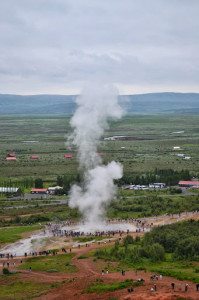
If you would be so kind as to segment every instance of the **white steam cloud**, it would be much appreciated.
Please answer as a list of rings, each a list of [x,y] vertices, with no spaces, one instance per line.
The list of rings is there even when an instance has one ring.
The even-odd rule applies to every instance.
[[[74,130],[72,137],[73,144],[77,146],[78,156],[80,166],[84,171],[84,178],[83,187],[76,185],[72,186],[70,195],[69,204],[72,207],[78,207],[83,214],[85,219],[88,223],[95,224],[101,222],[103,218],[103,212],[104,204],[109,202],[114,196],[116,192],[116,188],[114,184],[114,179],[118,179],[122,177],[123,169],[121,164],[113,161],[107,165],[102,165],[101,157],[97,154],[97,148],[105,129],[108,128],[108,119],[120,119],[123,113],[121,108],[118,103],[118,94],[113,86],[102,84],[92,84],[91,86],[85,87],[82,94],[77,99],[77,109],[70,122]]]
[[[77,146],[80,165],[81,167],[85,167],[86,169],[90,169],[96,166],[101,163],[101,159],[97,152],[97,147],[99,143],[100,139],[108,125],[107,123],[108,119],[117,119],[121,118],[122,114],[122,110],[118,103],[117,96],[117,90],[113,86],[101,84],[92,84],[92,86],[85,87],[81,95],[76,100],[78,107],[71,121],[71,125],[74,129],[74,133],[72,137],[73,143]]]
[[[106,166],[98,166],[93,169],[88,171],[87,176],[87,182],[86,187],[84,190],[80,186],[74,185],[71,190],[70,203],[72,207],[79,207],[80,210],[86,218],[86,221],[93,224],[102,220],[103,218],[103,204],[111,200],[114,196],[116,191],[116,187],[114,185],[113,180],[118,179],[122,177],[122,168],[120,164],[113,161]]]

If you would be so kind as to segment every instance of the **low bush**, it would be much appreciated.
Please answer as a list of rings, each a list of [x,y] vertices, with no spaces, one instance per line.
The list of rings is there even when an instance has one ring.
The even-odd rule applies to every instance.
[[[3,268],[2,272],[4,276],[5,275],[10,275],[11,273],[7,268]]]

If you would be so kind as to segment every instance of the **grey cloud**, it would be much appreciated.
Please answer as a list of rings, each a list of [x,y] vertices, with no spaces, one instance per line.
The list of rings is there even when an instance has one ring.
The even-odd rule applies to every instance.
[[[153,85],[186,87],[190,89],[196,86],[199,78],[199,21],[198,17],[199,9],[199,0],[123,0],[100,0],[28,0],[8,0],[4,3],[0,2],[0,92],[15,92],[17,83],[20,83],[21,93],[28,92],[28,87],[32,92],[32,87],[37,85],[41,80],[46,91],[62,89],[66,81],[68,86],[80,85],[84,81],[95,76],[120,84],[137,85]]]

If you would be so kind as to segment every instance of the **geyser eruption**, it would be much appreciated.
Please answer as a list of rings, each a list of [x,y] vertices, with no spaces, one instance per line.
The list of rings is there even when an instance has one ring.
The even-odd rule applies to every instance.
[[[97,222],[102,221],[103,215],[103,204],[107,202],[112,199],[115,194],[116,190],[113,181],[114,179],[118,179],[122,177],[122,168],[120,164],[113,161],[106,166],[98,166],[93,169],[88,171],[86,175],[86,185],[84,190],[80,186],[74,185],[71,190],[70,204],[74,207],[79,207],[80,211],[84,214],[87,222],[94,224]]]
[[[74,129],[74,133],[72,136],[73,143],[77,146],[80,166],[88,170],[100,164],[101,163],[101,159],[97,152],[97,147],[99,143],[101,137],[108,126],[107,122],[110,118],[115,119],[121,118],[122,114],[122,110],[118,103],[117,98],[117,93],[116,89],[112,86],[108,85],[96,84],[92,84],[92,86],[86,86],[83,90],[82,94],[77,98],[76,102],[78,107],[74,115],[71,120],[71,125]]]
[[[71,189],[69,203],[70,207],[78,207],[83,214],[86,222],[94,224],[102,222],[103,216],[103,204],[108,203],[114,196],[116,192],[116,188],[114,184],[114,179],[118,179],[122,177],[122,164],[113,161],[107,165],[102,165],[101,157],[98,155],[97,150],[101,137],[108,126],[108,119],[119,119],[122,115],[122,110],[118,103],[117,93],[113,86],[103,84],[93,85],[91,86],[85,87],[81,95],[77,99],[77,109],[70,122],[74,130],[72,137],[73,144],[77,146],[79,163],[84,172],[84,181],[82,187],[74,184]]]

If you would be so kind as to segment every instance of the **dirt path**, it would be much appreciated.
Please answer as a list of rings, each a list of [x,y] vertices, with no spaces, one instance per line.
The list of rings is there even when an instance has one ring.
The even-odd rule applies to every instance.
[[[52,290],[48,294],[38,297],[37,300],[84,300],[99,299],[108,300],[113,299],[128,300],[148,300],[152,299],[157,300],[167,300],[188,299],[199,300],[199,292],[196,292],[195,284],[186,281],[181,281],[168,277],[164,277],[155,282],[157,286],[157,292],[151,292],[150,290],[154,283],[150,278],[152,273],[140,271],[137,272],[133,271],[127,271],[124,277],[120,272],[117,272],[101,275],[100,269],[100,265],[95,263],[92,258],[78,259],[80,255],[85,255],[89,252],[100,247],[104,247],[104,244],[101,245],[93,245],[89,247],[84,247],[74,250],[75,255],[71,262],[78,268],[78,273],[69,274],[38,272],[21,271],[20,276],[22,280],[29,280],[38,282],[51,283],[60,282],[62,283],[60,287]],[[133,293],[128,293],[127,289],[100,294],[88,294],[84,292],[90,283],[100,279],[105,283],[111,283],[117,281],[121,281],[128,279],[139,280],[137,279],[142,278],[146,281],[143,286],[135,288]],[[184,292],[185,283],[189,284],[188,292]],[[175,282],[175,291],[172,291],[171,286],[171,282]],[[20,260],[16,260],[16,265],[20,265]],[[103,262],[101,266],[105,265]]]
[[[164,277],[155,282],[157,286],[157,291],[153,292],[149,291],[154,284],[150,278],[152,273],[140,271],[137,273],[133,271],[126,272],[125,276],[122,276],[120,272],[101,275],[100,273],[96,268],[95,264],[91,258],[83,259],[78,259],[77,257],[86,253],[85,249],[79,251],[73,260],[73,262],[79,270],[79,271],[72,281],[65,284],[61,287],[57,289],[52,291],[46,295],[39,297],[38,300],[70,300],[81,299],[79,300],[102,299],[107,300],[113,298],[124,300],[135,300],[158,299],[170,300],[177,299],[181,297],[181,299],[199,299],[199,292],[196,292],[194,283],[188,282],[189,286],[188,292],[185,292],[184,289],[186,282],[181,281],[168,277]],[[128,293],[127,289],[121,290],[114,292],[110,292],[101,294],[88,294],[84,293],[85,288],[87,287],[89,283],[96,281],[96,279],[101,279],[105,283],[111,283],[115,281],[122,281],[128,279],[139,280],[137,279],[142,278],[146,281],[143,286],[136,288],[134,292],[130,294]],[[172,291],[171,286],[171,282],[175,282],[175,291]]]
[[[92,300],[96,299],[107,300],[113,299],[128,300],[167,300],[188,299],[199,300],[199,292],[197,292],[194,284],[190,282],[181,281],[168,277],[164,277],[154,282],[150,278],[152,274],[150,272],[138,271],[139,272],[131,271],[127,271],[124,277],[120,272],[115,272],[103,275],[102,276],[100,270],[100,265],[95,263],[92,257],[81,259],[77,259],[81,255],[85,255],[89,252],[100,247],[104,247],[104,244],[99,245],[93,245],[89,247],[84,247],[74,250],[75,254],[74,258],[72,259],[72,263],[78,268],[78,272],[73,274],[51,274],[44,272],[36,272],[22,271],[21,276],[23,279],[49,283],[58,282],[62,282],[61,287],[54,289],[47,294],[37,298],[37,300]],[[137,280],[142,277],[145,281],[144,285],[134,289],[134,292],[128,293],[127,289],[99,294],[92,293],[92,294],[85,293],[85,290],[91,282],[95,282],[97,280],[103,280],[104,283],[111,283],[117,281],[122,281],[129,279]],[[154,283],[157,285],[157,291],[151,292],[150,290]],[[175,283],[175,291],[172,291],[171,286],[172,281]],[[184,291],[185,285],[187,282],[189,286],[187,293]],[[102,267],[104,264],[102,261]]]
[[[101,271],[106,263],[98,261],[97,262],[93,261],[93,257],[88,257],[88,253],[92,250],[107,246],[107,244],[102,242],[93,244],[88,247],[84,246],[71,250],[75,255],[72,260],[72,262],[78,269],[77,273],[69,274],[28,271],[20,270],[20,278],[23,280],[29,280],[37,282],[51,283],[60,282],[61,286],[52,290],[45,295],[38,297],[37,300],[104,300],[118,299],[121,300],[171,300],[186,299],[199,300],[199,294],[196,290],[195,284],[187,281],[182,281],[169,277],[164,277],[154,282],[151,279],[151,273],[142,271],[137,272],[133,271],[127,271],[124,277],[120,272],[115,272],[103,275],[102,276]],[[138,280],[140,278],[144,278],[144,286],[136,287],[132,293],[128,293],[127,289],[120,290],[113,292],[109,292],[101,294],[97,294],[93,293],[89,294],[85,292],[85,291],[89,284],[97,280],[101,280],[105,283],[119,282],[128,279]],[[166,223],[175,222],[179,219],[178,217],[164,216],[153,219],[154,225]],[[198,214],[183,214],[180,218],[185,219],[193,218],[198,219]],[[12,261],[15,261],[17,267],[20,263],[21,258],[17,258]],[[157,286],[157,291],[150,291],[155,282]],[[185,284],[188,283],[189,287],[187,292],[185,292]],[[172,290],[171,285],[172,281],[175,285],[175,290]],[[133,233],[132,236],[141,235],[145,233]],[[79,260],[79,255],[87,257]],[[114,243],[113,239],[109,244],[110,245]]]

